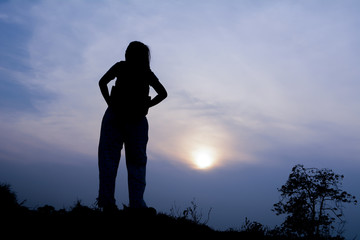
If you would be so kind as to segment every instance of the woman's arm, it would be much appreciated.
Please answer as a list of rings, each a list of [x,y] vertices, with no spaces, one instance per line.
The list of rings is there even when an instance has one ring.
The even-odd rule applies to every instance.
[[[149,108],[154,106],[161,102],[162,101],[167,97],[167,92],[163,85],[159,82],[157,78],[156,77],[156,81],[153,81],[151,85],[156,92],[157,94],[154,98],[150,100],[149,104]]]
[[[109,107],[110,105],[110,96],[109,91],[107,85],[108,83],[116,77],[115,72],[116,74],[116,68],[118,67],[118,63],[117,63],[108,70],[100,80],[99,83],[100,90],[105,100]]]

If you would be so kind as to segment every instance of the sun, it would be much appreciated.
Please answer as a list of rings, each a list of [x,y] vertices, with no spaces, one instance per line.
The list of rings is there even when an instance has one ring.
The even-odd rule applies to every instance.
[[[192,157],[193,157],[193,161],[195,165],[198,169],[208,169],[212,167],[214,165],[215,161],[215,155],[213,151],[211,149],[207,148],[201,148],[193,152]]]

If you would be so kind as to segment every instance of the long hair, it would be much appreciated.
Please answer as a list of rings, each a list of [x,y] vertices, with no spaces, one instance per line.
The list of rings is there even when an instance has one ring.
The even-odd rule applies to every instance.
[[[150,60],[151,58],[150,51],[149,47],[141,42],[137,41],[132,41],[129,45],[126,50],[125,55],[125,60],[131,64],[141,67],[148,68],[150,68]]]

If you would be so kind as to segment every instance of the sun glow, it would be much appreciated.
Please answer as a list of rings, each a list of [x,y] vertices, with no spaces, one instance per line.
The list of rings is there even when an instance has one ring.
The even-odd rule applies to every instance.
[[[209,148],[199,148],[198,150],[194,151],[192,155],[194,164],[198,169],[202,169],[204,170],[213,167],[216,159],[215,154],[213,150]]]

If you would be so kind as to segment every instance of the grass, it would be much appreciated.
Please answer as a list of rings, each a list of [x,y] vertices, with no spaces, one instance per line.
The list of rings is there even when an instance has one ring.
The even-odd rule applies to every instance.
[[[209,211],[205,220],[194,199],[190,206],[183,211],[175,206],[170,210],[170,215],[163,213],[159,213],[151,215],[144,215],[134,214],[132,211],[120,210],[112,214],[106,214],[95,207],[82,206],[81,201],[77,201],[69,210],[63,209],[56,210],[53,206],[45,205],[36,209],[30,209],[17,202],[16,195],[7,184],[0,184],[0,239],[7,239],[34,238],[39,239],[59,239],[63,238],[70,239],[83,239],[88,238],[95,239],[99,237],[103,239],[123,238],[127,239],[137,237],[151,236],[171,238],[184,237],[191,238],[199,236],[203,236],[216,237],[220,234],[221,239],[262,240],[296,240],[301,238],[286,237],[279,229],[270,229],[257,222],[252,222],[246,218],[241,230],[229,229],[226,231],[216,231],[205,224],[209,220],[211,209]]]

